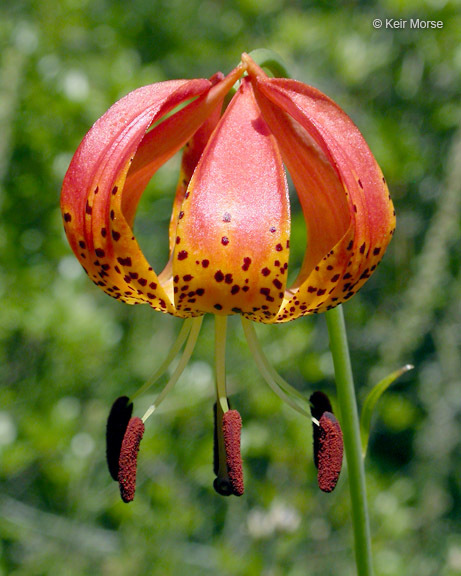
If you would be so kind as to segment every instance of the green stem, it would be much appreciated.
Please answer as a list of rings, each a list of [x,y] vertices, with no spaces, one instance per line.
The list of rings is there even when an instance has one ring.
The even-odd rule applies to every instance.
[[[341,305],[325,313],[330,341],[330,346],[333,358],[336,380],[338,402],[340,409],[345,450],[347,461],[353,525],[357,571],[358,576],[372,576],[373,572],[372,563],[371,540],[367,504],[365,476],[362,454],[358,412],[343,311]]]

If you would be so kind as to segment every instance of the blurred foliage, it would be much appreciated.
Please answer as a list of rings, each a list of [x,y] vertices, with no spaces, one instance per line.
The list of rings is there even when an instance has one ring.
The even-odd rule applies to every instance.
[[[311,425],[280,402],[263,383],[246,348],[238,319],[231,319],[228,352],[228,376],[233,405],[242,412],[246,493],[242,499],[218,497],[212,488],[213,322],[207,318],[193,360],[171,395],[148,424],[140,455],[136,502],[123,506],[104,463],[105,419],[115,396],[133,393],[163,360],[180,326],[178,320],[153,313],[149,308],[124,306],[99,292],[82,273],[65,240],[58,206],[60,186],[72,154],[91,124],[117,99],[138,86],[171,78],[209,76],[219,69],[226,73],[237,63],[241,52],[264,46],[282,54],[296,78],[320,88],[339,103],[359,125],[384,171],[398,212],[398,229],[380,270],[345,307],[359,398],[384,374],[408,362],[417,366],[381,398],[370,441],[367,471],[376,576],[452,576],[461,573],[461,423],[460,165],[461,10],[458,0],[321,1],[287,0],[134,0],[128,3],[117,0],[3,0],[0,9],[0,438],[0,572],[1,576],[127,574],[179,575],[346,576],[354,574],[346,470],[332,496],[318,493],[311,453]],[[278,327],[257,327],[266,352],[286,379],[307,395],[316,388],[335,393],[325,322],[321,316]],[[153,263],[163,263],[170,201],[163,193],[174,188],[177,161],[172,161],[154,178],[141,203],[136,230]],[[442,20],[443,30],[374,29],[371,22],[377,17]],[[293,214],[293,235],[303,238],[303,219]],[[137,401],[136,412],[140,416],[152,396]],[[302,259],[302,245],[291,258]]]

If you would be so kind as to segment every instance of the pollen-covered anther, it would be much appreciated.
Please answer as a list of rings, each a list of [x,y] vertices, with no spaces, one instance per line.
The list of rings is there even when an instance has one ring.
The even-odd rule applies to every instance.
[[[232,493],[237,496],[243,495],[244,491],[243,471],[240,444],[242,421],[238,410],[228,410],[223,416],[223,433],[226,456],[226,461],[228,474],[232,489]]]
[[[316,459],[318,464],[318,484],[320,489],[325,492],[330,492],[334,490],[338,481],[341,470],[343,457],[343,437],[341,428],[339,422],[331,412],[325,411],[319,421],[319,428],[318,451],[316,455]]]
[[[127,396],[121,396],[115,400],[111,408],[107,422],[106,429],[106,455],[108,467],[111,477],[118,482],[119,465],[119,461],[122,444],[125,433],[133,411],[133,405]]]
[[[130,419],[123,440],[120,454],[118,478],[121,497],[125,503],[131,502],[134,498],[136,485],[137,459],[139,448],[145,429],[143,421],[140,418],[136,417]]]

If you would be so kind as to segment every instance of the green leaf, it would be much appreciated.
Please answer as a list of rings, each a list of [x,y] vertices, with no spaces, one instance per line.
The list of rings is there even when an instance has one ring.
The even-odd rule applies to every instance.
[[[366,455],[371,425],[371,421],[374,410],[378,401],[382,395],[395,380],[408,371],[415,367],[412,365],[408,364],[397,370],[391,373],[375,385],[368,394],[363,405],[360,422],[360,428],[362,447],[362,453],[364,459]]]

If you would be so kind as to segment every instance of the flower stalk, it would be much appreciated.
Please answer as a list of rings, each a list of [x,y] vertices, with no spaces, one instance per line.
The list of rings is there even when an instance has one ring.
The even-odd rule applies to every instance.
[[[350,357],[343,311],[341,305],[325,313],[330,341],[330,347],[333,358],[337,391],[337,397],[341,416],[341,420],[347,464],[351,505],[351,511],[354,536],[355,553],[358,576],[372,576],[373,574],[370,530],[367,503],[364,463],[362,454],[359,419]]]

